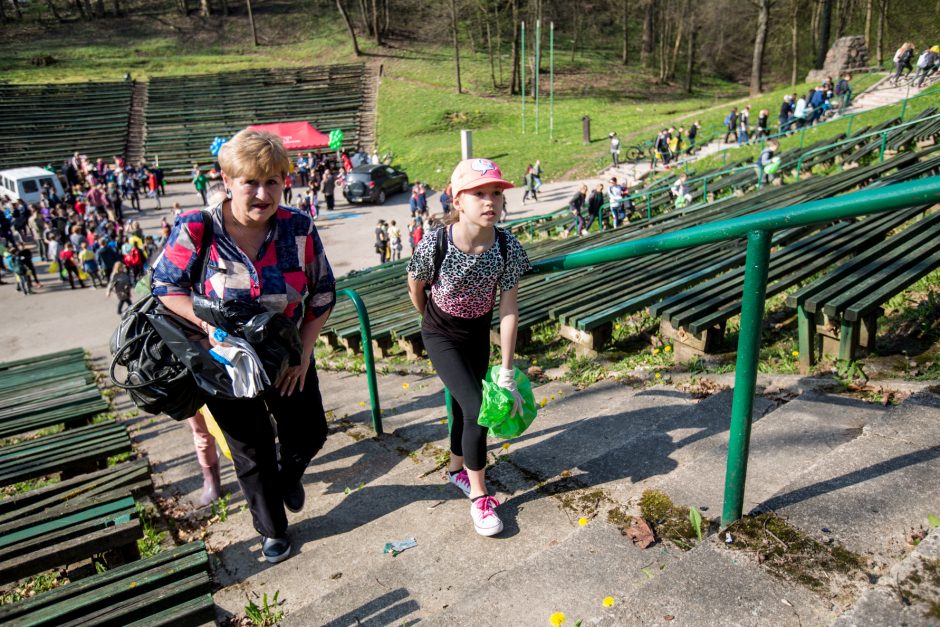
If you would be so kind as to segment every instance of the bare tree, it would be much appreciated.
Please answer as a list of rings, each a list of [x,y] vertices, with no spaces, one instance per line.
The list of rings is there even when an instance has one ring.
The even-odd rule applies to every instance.
[[[627,65],[629,62],[629,0],[622,0],[622,20],[623,42],[621,61],[623,65]]]
[[[379,26],[379,13],[377,4],[377,0],[371,0],[372,17],[372,28],[375,41],[377,46],[382,46],[383,44],[381,33]]]
[[[869,53],[871,50],[872,41],[871,34],[871,30],[873,10],[873,0],[866,0],[866,4],[864,34],[866,45],[869,49]],[[939,5],[937,9],[940,9]]]
[[[888,0],[879,0],[879,16],[877,34],[877,64],[880,68],[884,62],[884,42],[887,25]]]
[[[211,0],[200,0],[200,15],[205,16],[211,16]],[[117,0],[114,1],[117,2]]]
[[[791,58],[792,62],[791,69],[791,85],[795,86],[798,81],[798,66],[799,56],[798,35],[799,29],[798,18],[800,9],[802,4],[802,0],[791,0]]]
[[[348,13],[342,1],[343,0],[336,0],[336,5],[347,28],[352,42],[354,53],[357,57],[361,56],[361,51],[358,45],[356,34]]]
[[[753,5],[758,8],[757,27],[752,60],[752,64],[750,82],[750,92],[751,96],[759,95],[763,89],[763,65],[767,36],[770,10],[773,4],[772,0],[751,0]]]
[[[655,4],[656,0],[646,0],[646,4],[644,8],[644,15],[641,45],[641,63],[645,66],[650,66],[653,53],[656,45],[654,28],[655,22]]]
[[[253,14],[252,9],[251,0],[246,0],[246,4],[250,27],[254,46],[258,47],[259,43],[255,23],[253,18]]]
[[[456,90],[458,94],[462,93],[460,66],[459,41],[457,19],[457,7],[456,0],[450,0],[451,16],[451,26],[455,66]]]
[[[685,16],[688,21],[688,36],[687,63],[684,81],[684,90],[687,94],[692,92],[693,78],[694,74],[695,44],[697,33],[697,25],[694,6],[691,0],[686,0]]]
[[[518,19],[518,0],[510,0],[511,18],[511,24],[513,29],[512,50],[512,74],[510,84],[510,94],[513,95],[521,93],[520,66],[520,29]]]
[[[819,22],[819,46],[815,62],[816,69],[822,69],[825,63],[825,59],[829,48],[829,43],[833,5],[833,0],[822,0],[821,10]]]

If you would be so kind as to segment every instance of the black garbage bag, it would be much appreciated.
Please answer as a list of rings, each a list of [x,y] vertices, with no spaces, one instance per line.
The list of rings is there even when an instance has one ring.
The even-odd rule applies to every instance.
[[[209,353],[211,346],[209,340],[199,327],[159,306],[156,311],[147,314],[148,319],[167,347],[173,354],[187,369],[201,392],[205,396],[228,400],[234,400],[238,398],[235,394],[232,380],[223,364],[213,358]]]
[[[204,402],[200,390],[190,372],[175,356],[152,325],[148,316],[159,308],[159,302],[150,294],[131,307],[124,315],[110,342],[110,348],[113,356],[109,370],[110,378],[115,385],[126,390],[137,407],[144,411],[154,414],[165,413],[175,420],[184,420],[193,415]],[[119,365],[128,371],[123,381],[118,379],[116,370]]]
[[[193,301],[194,311],[199,318],[228,333],[244,339],[251,344],[258,356],[270,381],[278,381],[287,367],[299,365],[303,351],[302,341],[295,324],[282,314],[268,311],[261,303],[231,300],[225,301],[195,295]]]

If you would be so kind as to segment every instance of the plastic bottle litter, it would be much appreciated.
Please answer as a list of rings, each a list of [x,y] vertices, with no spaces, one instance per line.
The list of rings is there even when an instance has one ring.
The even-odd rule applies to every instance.
[[[395,542],[389,542],[384,545],[383,553],[387,554],[391,553],[393,557],[406,550],[417,546],[416,538],[409,538],[407,539]]]

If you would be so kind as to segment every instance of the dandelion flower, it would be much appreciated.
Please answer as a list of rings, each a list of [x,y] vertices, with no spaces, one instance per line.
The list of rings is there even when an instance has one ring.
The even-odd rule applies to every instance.
[[[360,407],[364,407],[366,403],[364,402],[366,401],[360,401],[360,404],[359,402]]]
[[[652,349],[652,354],[657,355],[655,354],[659,354],[660,350],[661,349],[655,348]]]
[[[566,618],[565,614],[562,612],[555,612],[550,615],[549,619],[551,624],[555,627],[559,627],[565,622]]]
[[[442,424],[447,424],[447,419],[445,418],[446,419],[441,419],[440,422]]]
[[[543,398],[539,403],[540,407],[544,408],[547,404],[548,400]]]
[[[615,601],[613,597],[609,596],[608,596],[603,599],[602,603],[604,607],[610,607],[614,605]]]
[[[586,517],[580,517],[578,521],[579,526],[583,526],[582,527],[587,525],[589,521]]]
[[[556,397],[553,394],[551,397],[550,395],[550,400],[555,400]]]
[[[619,330],[623,327],[622,326],[621,324],[616,324],[614,328],[616,329],[614,330]]]
[[[536,365],[538,364],[538,360],[535,358],[534,357],[531,361],[532,365]]]
[[[410,384],[406,382],[402,384],[403,389],[407,390],[408,388],[409,390]]]
[[[672,346],[668,345],[663,348],[664,352],[671,352],[672,348]]]
[[[799,351],[795,350],[791,352],[791,355],[794,357],[799,357]]]
[[[656,380],[657,379],[661,379],[662,378],[662,374],[657,372],[655,375]]]
[[[507,443],[503,443],[501,447],[504,450],[508,450],[510,447],[510,443],[506,442]]]

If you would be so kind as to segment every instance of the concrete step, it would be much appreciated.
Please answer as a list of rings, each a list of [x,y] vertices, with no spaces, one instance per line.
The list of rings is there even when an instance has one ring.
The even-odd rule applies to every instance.
[[[911,527],[925,522],[927,514],[935,512],[940,501],[940,484],[935,480],[940,474],[940,397],[929,392],[919,392],[871,421],[864,427],[860,436],[824,455],[776,494],[759,505],[759,509],[773,510],[811,535],[828,537],[856,552],[874,556],[875,567],[883,570],[907,552],[906,537]]]
[[[600,521],[595,521],[575,531],[563,541],[519,563],[504,561],[502,570],[494,573],[468,595],[422,623],[429,626],[474,625],[486,626],[521,625],[547,625],[553,612],[564,612],[567,625],[579,620],[588,625],[623,625],[617,618],[619,607],[645,595],[644,587],[682,567],[682,551],[674,547],[657,545],[647,550],[640,550],[614,526]],[[615,600],[612,606],[606,607],[603,602],[607,596]]]
[[[940,617],[940,529],[934,528],[924,540],[904,559],[891,568],[890,572],[879,580],[877,586],[866,591],[851,609],[840,616],[833,624],[837,627],[879,627],[886,625],[928,626],[935,625]]]
[[[814,391],[810,391],[779,407],[762,395],[755,397],[744,504],[745,512],[769,498],[824,455],[861,434],[864,425],[885,413],[883,407],[847,397]],[[660,490],[671,496],[675,502],[695,506],[718,515],[723,504],[731,410],[733,391],[727,390],[701,401],[694,411],[698,426],[675,433],[679,467],[667,475],[649,480],[646,485]]]
[[[834,609],[829,601],[817,596],[801,586],[784,581],[767,573],[749,556],[712,541],[707,541],[685,554],[680,561],[623,602],[615,605],[611,625],[649,625],[674,627],[678,625],[716,625],[757,626],[770,625],[795,626],[829,624]]]

